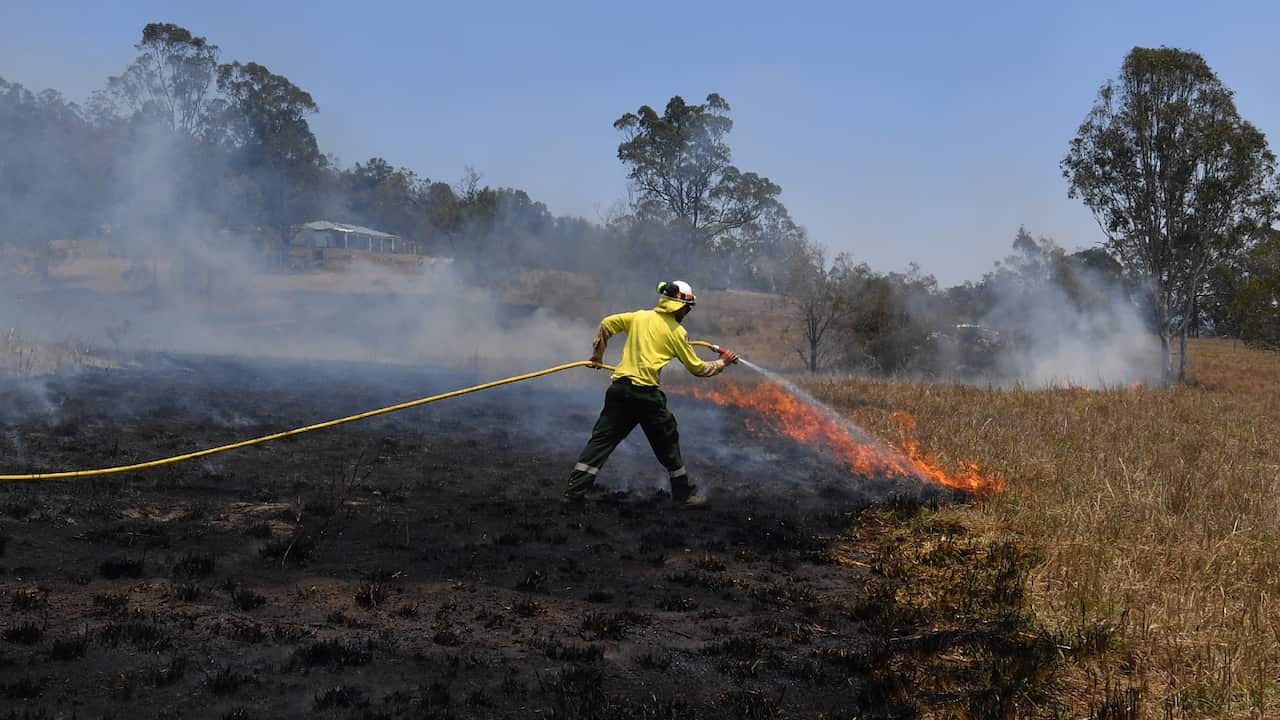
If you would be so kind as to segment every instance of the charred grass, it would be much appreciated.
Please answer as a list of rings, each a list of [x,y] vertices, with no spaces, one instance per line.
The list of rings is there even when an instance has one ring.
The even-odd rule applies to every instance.
[[[85,656],[89,643],[89,636],[84,631],[54,640],[50,649],[50,655],[54,660],[63,661],[72,661]]]
[[[1068,662],[1060,695],[1071,717],[1273,717],[1280,713],[1280,634],[1276,634],[1276,598],[1280,590],[1280,443],[1276,443],[1275,422],[1280,413],[1280,354],[1248,349],[1228,341],[1202,340],[1190,343],[1191,383],[1168,388],[1010,390],[866,380],[829,380],[810,383],[810,390],[889,440],[899,432],[885,407],[907,411],[918,419],[917,437],[946,464],[967,458],[1010,479],[1009,489],[970,508],[942,511],[932,519],[992,540],[991,579],[999,593],[1016,590],[999,576],[1010,571],[1008,554],[1029,550],[1039,555],[1020,586],[1030,610]],[[900,586],[887,586],[870,595],[858,613],[869,622],[880,622],[903,600]],[[962,545],[951,531],[938,533],[919,562],[943,568]],[[879,559],[881,577],[887,584],[904,563],[891,553]],[[913,639],[914,645],[973,642],[971,638],[932,635]],[[990,697],[973,700],[975,709],[998,702]]]
[[[336,639],[327,640],[311,642],[295,650],[290,657],[289,666],[293,668],[307,668],[324,667],[335,668],[363,666],[371,661],[371,653],[369,649],[350,642],[343,642]]]
[[[98,641],[105,646],[115,647],[127,645],[141,651],[154,652],[166,650],[173,646],[173,637],[158,619],[139,612],[135,612],[128,616],[112,621],[100,628],[97,634]]]
[[[560,514],[546,456],[509,430],[509,406],[480,401],[427,431],[414,419],[392,444],[371,442],[367,427],[302,437],[252,453],[228,454],[216,483],[194,468],[76,488],[66,503],[86,507],[77,568],[57,541],[76,531],[23,520],[22,563],[69,568],[67,579],[14,572],[0,580],[14,642],[0,642],[9,682],[34,658],[41,677],[58,674],[32,705],[65,693],[85,717],[133,717],[172,699],[174,716],[279,717],[311,711],[325,717],[765,718],[770,717],[1008,717],[1050,707],[1063,663],[1099,663],[1124,647],[1122,625],[1093,616],[1041,628],[1028,606],[1047,555],[1031,553],[1001,534],[973,528],[972,510],[943,510],[905,502],[866,513],[835,500],[808,511],[761,483],[762,495],[724,493],[705,513],[673,512],[666,500],[640,494],[607,496],[575,518]],[[291,376],[288,394],[265,402],[261,390],[207,393],[252,403],[284,425],[372,404],[366,396],[341,396],[359,374],[347,374],[300,400]],[[144,412],[137,424],[121,423],[120,447],[155,457],[171,447],[226,439],[176,415],[155,426]],[[340,468],[369,446],[378,446],[378,485],[345,487],[341,505],[321,502],[335,473],[314,467]],[[1097,694],[1112,718],[1133,702],[1119,674]],[[31,495],[39,513],[62,506],[61,485]],[[99,458],[80,453],[48,464],[75,468]],[[23,591],[50,586],[47,604]],[[415,447],[411,461],[381,455]]]

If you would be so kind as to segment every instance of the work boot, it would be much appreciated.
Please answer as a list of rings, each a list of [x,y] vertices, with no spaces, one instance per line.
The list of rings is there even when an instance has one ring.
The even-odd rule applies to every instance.
[[[690,509],[705,509],[710,502],[706,496],[695,494],[691,494],[682,501],[677,501],[677,506],[681,508]]]
[[[696,485],[692,485],[687,482],[674,481],[672,484],[672,498],[673,502],[677,507],[690,508],[698,508],[705,507],[708,502],[707,498],[697,493]]]

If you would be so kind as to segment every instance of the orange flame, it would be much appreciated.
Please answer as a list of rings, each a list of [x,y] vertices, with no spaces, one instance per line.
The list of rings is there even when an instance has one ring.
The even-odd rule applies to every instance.
[[[749,387],[721,381],[716,389],[692,386],[678,390],[717,404],[751,410],[756,416],[745,421],[748,430],[757,435],[782,435],[802,443],[828,447],[853,473],[864,476],[915,477],[982,496],[1003,490],[1005,482],[1002,476],[983,473],[976,464],[962,460],[960,471],[948,472],[934,456],[922,450],[914,434],[916,420],[906,412],[894,412],[892,416],[902,432],[903,439],[900,448],[869,438],[861,439],[850,424],[787,392],[776,383],[764,382]]]

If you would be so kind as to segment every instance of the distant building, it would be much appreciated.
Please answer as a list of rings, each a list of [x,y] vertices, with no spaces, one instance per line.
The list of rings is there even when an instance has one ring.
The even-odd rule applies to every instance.
[[[383,253],[417,254],[418,250],[417,243],[392,234],[361,226],[327,221],[314,221],[293,227],[294,233],[291,243],[293,247],[301,247],[319,251],[314,256],[319,257],[327,249]]]

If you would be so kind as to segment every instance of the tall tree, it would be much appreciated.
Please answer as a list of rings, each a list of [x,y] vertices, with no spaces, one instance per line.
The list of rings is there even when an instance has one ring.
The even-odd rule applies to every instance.
[[[704,251],[713,249],[718,239],[757,221],[766,210],[776,203],[781,188],[766,177],[750,172],[743,172],[732,164],[731,152],[726,139],[733,126],[728,102],[713,92],[702,105],[689,105],[679,96],[672,97],[661,115],[647,105],[616,119],[614,126],[625,138],[618,148],[618,158],[630,168],[628,176],[637,191],[637,207],[660,210],[666,214],[683,236],[687,250]]]
[[[181,26],[168,23],[150,23],[144,27],[141,41],[134,46],[140,53],[131,65],[120,75],[109,78],[105,89],[94,97],[95,105],[117,115],[122,105],[135,113],[158,119],[171,129],[193,136],[203,132],[213,101],[212,87],[218,64],[219,48]]]
[[[260,64],[235,62],[218,67],[218,87],[224,96],[226,105],[222,113],[221,139],[233,149],[242,171],[253,180],[264,200],[264,221],[278,232],[281,245],[281,264],[286,260],[291,236],[290,228],[300,217],[298,200],[305,197],[308,187],[318,179],[318,172],[325,162],[305,117],[319,110],[310,94]]]
[[[1207,273],[1214,263],[1237,252],[1271,222],[1277,205],[1275,160],[1262,133],[1239,116],[1231,94],[1199,54],[1171,48],[1135,48],[1126,56],[1119,78],[1105,83],[1060,166],[1070,185],[1069,196],[1082,198],[1107,236],[1111,251],[1146,285],[1147,301],[1162,347],[1162,370],[1166,381],[1173,379],[1172,340],[1178,338],[1181,350],[1176,378],[1185,379],[1187,330]]]

